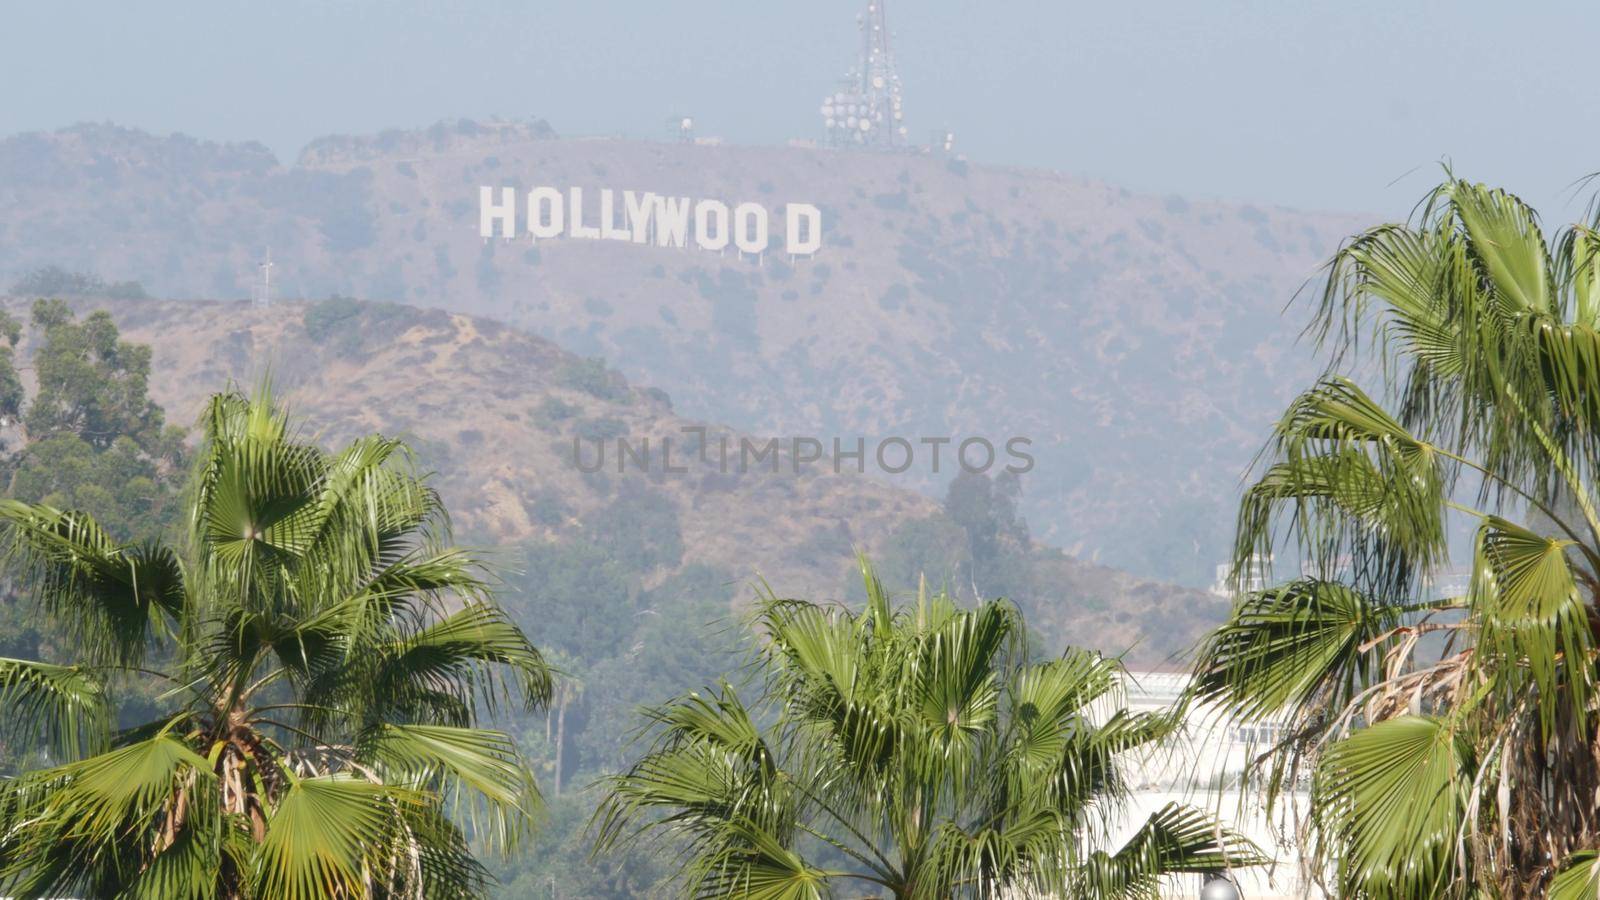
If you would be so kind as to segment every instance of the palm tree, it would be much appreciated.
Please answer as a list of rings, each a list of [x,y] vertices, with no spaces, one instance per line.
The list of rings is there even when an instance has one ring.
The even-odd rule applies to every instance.
[[[1594,852],[1600,845],[1600,752],[1595,649],[1600,615],[1600,522],[1593,491],[1600,449],[1600,234],[1593,226],[1570,226],[1548,245],[1533,210],[1509,193],[1451,178],[1429,195],[1411,223],[1378,226],[1352,239],[1335,255],[1312,332],[1333,355],[1328,374],[1292,403],[1275,428],[1259,476],[1240,503],[1234,571],[1245,574],[1274,554],[1295,564],[1286,582],[1241,597],[1198,661],[1195,694],[1243,719],[1282,722],[1286,735],[1257,770],[1277,803],[1299,784],[1310,789],[1298,819],[1310,867],[1340,897],[1554,896],[1600,888]],[[1440,590],[1451,535],[1470,546],[1471,570],[1464,589]],[[1376,400],[1357,380],[1378,384]]]
[[[689,694],[647,713],[654,744],[626,773],[607,779],[608,792],[593,821],[597,854],[639,841],[684,841],[680,875],[692,895],[778,899],[847,896],[846,888],[903,898],[1018,896],[1150,897],[1168,873],[1211,871],[1259,862],[1253,846],[1195,810],[1174,805],[1157,812],[1116,852],[1101,851],[1128,791],[1115,762],[1117,753],[1147,745],[1170,728],[1162,716],[1109,712],[1095,720],[1089,708],[1114,696],[1121,671],[1115,662],[1076,649],[1042,663],[1026,659],[1020,613],[1004,600],[961,610],[948,597],[920,595],[915,608],[891,609],[881,584],[863,560],[868,601],[862,612],[766,595],[759,601],[754,628],[760,636],[760,701],[751,707],[725,682],[709,695]]]
[[[440,498],[413,470],[403,444],[373,435],[332,453],[299,441],[265,389],[254,398],[228,393],[213,397],[202,418],[203,440],[189,494],[189,546],[120,545],[86,515],[12,501],[0,502],[9,573],[72,641],[79,658],[70,664],[0,659],[0,708],[12,733],[45,738],[54,764],[0,781],[0,879],[9,893],[27,897],[76,895],[109,898],[353,898],[482,896],[487,877],[472,847],[505,847],[525,833],[539,797],[527,767],[507,735],[478,726],[479,712],[510,698],[537,705],[550,695],[550,674],[538,652],[492,601],[479,560],[451,544]],[[113,731],[115,686],[131,677],[165,682],[170,713],[150,723]]]

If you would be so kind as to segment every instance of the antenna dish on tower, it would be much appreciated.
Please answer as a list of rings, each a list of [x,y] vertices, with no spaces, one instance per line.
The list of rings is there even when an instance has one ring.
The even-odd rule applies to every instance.
[[[895,65],[887,24],[884,0],[874,0],[867,5],[865,14],[857,16],[861,39],[856,65],[840,83],[840,89],[823,99],[821,111],[827,144],[838,146],[868,146],[880,148],[897,148],[905,145],[905,128],[874,128],[871,123],[903,120],[902,87]]]
[[[674,115],[667,118],[665,125],[669,138],[686,143],[693,143],[695,138],[695,122],[693,117],[688,115]]]

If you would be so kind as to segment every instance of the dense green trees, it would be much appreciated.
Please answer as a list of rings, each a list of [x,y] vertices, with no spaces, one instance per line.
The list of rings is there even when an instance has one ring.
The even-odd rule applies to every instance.
[[[665,861],[645,852],[614,854],[592,861],[584,828],[599,799],[595,781],[626,766],[629,739],[639,728],[637,708],[661,703],[691,685],[704,683],[741,667],[740,636],[729,611],[739,583],[730,573],[693,563],[663,577],[649,561],[660,553],[647,548],[679,544],[676,521],[661,520],[649,531],[631,524],[614,533],[603,526],[613,517],[604,512],[585,525],[588,536],[609,550],[583,540],[527,546],[512,561],[502,597],[509,613],[533,632],[560,671],[559,686],[544,716],[517,721],[514,734],[536,764],[551,805],[535,842],[493,870],[501,882],[498,895],[508,898],[671,897]],[[611,509],[635,508],[631,501],[619,501]],[[624,566],[620,559],[647,565],[643,569]]]
[[[1198,662],[1196,694],[1245,719],[1283,722],[1285,735],[1263,772],[1270,795],[1281,801],[1300,779],[1310,777],[1310,804],[1302,807],[1308,867],[1339,896],[1373,898],[1596,896],[1600,842],[1600,678],[1595,665],[1600,616],[1600,520],[1594,488],[1600,465],[1600,231],[1573,225],[1547,245],[1533,210],[1503,191],[1450,179],[1426,200],[1413,224],[1380,226],[1355,237],[1334,259],[1314,332],[1333,349],[1334,371],[1292,403],[1275,428],[1261,474],[1241,503],[1234,562],[1242,577],[1271,555],[1296,577],[1241,598]],[[1463,537],[1471,567],[1464,590],[1442,591],[1452,533]]]
[[[11,295],[20,297],[100,296],[115,299],[135,300],[148,298],[142,285],[135,281],[115,282],[108,283],[93,273],[70,271],[57,266],[46,266],[28,272],[10,287]]]
[[[61,300],[40,300],[33,305],[26,324],[0,310],[0,490],[7,497],[88,513],[117,541],[138,542],[162,537],[181,527],[179,491],[187,464],[181,429],[166,424],[164,413],[148,396],[149,348],[123,342],[109,315],[98,311],[78,320]],[[8,581],[0,593],[0,656],[17,656],[57,662],[72,661],[71,642],[19,601]],[[154,714],[164,687],[150,678],[122,686],[118,705],[119,719],[130,724]],[[11,771],[35,762],[24,744],[6,743],[0,736],[0,770]]]
[[[923,577],[971,600],[984,596],[1004,596],[1019,600],[1035,595],[1029,529],[1017,509],[1021,488],[1018,477],[1007,472],[994,477],[962,470],[952,479],[938,515],[905,522],[890,535],[877,566],[888,584],[916,585]]]
[[[1127,792],[1113,756],[1161,738],[1170,724],[1163,718],[1108,709],[1097,718],[1090,707],[1116,696],[1118,666],[1082,650],[1038,663],[1028,660],[1019,613],[1003,600],[963,610],[946,597],[920,597],[915,607],[893,609],[877,577],[863,564],[868,601],[862,612],[769,596],[759,602],[754,628],[762,645],[758,701],[750,704],[727,682],[705,694],[689,694],[650,711],[652,745],[627,771],[609,780],[609,794],[595,820],[597,851],[603,854],[645,839],[677,839],[687,844],[674,860],[693,895],[808,899],[857,890],[903,898],[1017,896],[1150,897],[1164,875],[1254,863],[1255,849],[1195,810],[1171,805],[1154,815],[1119,849],[1109,853],[1096,846]]]
[[[76,657],[69,664],[0,658],[0,702],[11,738],[45,741],[52,763],[0,781],[0,878],[9,892],[27,896],[289,898],[482,896],[486,878],[467,841],[506,847],[525,834],[539,796],[511,737],[478,725],[480,712],[510,699],[537,705],[550,697],[551,677],[541,656],[492,600],[477,559],[450,543],[439,498],[411,469],[404,446],[380,437],[363,438],[334,454],[298,440],[268,396],[216,395],[206,411],[189,498],[187,544],[120,543],[87,514],[12,500],[0,502],[8,568],[36,609],[71,640]],[[113,729],[116,685],[137,675],[166,681],[164,714],[135,728]],[[35,404],[53,417],[110,417],[113,404],[81,409]]]
[[[0,476],[9,496],[89,513],[121,539],[154,539],[178,519],[176,474],[185,466],[181,430],[165,425],[163,411],[149,398],[150,348],[122,341],[110,315],[99,310],[79,321],[60,300],[40,300],[33,306],[28,327],[0,311],[0,316],[0,439]],[[32,394],[25,390],[22,370],[31,370]],[[16,358],[20,346],[32,349],[27,359]]]

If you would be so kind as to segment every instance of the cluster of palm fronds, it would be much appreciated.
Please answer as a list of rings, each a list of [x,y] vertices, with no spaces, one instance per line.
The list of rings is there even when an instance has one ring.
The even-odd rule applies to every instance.
[[[0,882],[15,895],[168,898],[470,897],[482,895],[486,876],[468,843],[508,844],[526,830],[538,793],[510,737],[477,725],[483,706],[512,696],[537,704],[549,695],[549,673],[539,654],[490,600],[476,559],[449,544],[440,499],[411,468],[402,444],[371,436],[332,454],[296,439],[266,392],[260,396],[218,395],[208,406],[191,498],[191,533],[187,548],[119,545],[85,515],[11,501],[0,503],[10,573],[73,642],[79,658],[72,664],[0,659],[0,700],[12,738],[47,737],[55,764],[0,781]],[[153,678],[167,685],[168,715],[139,727],[114,731],[114,689],[125,678]]]
[[[1116,663],[1080,650],[1040,663],[1025,659],[1020,615],[1004,600],[962,610],[946,597],[920,597],[915,607],[895,609],[864,562],[868,601],[862,612],[768,596],[759,604],[761,702],[751,708],[726,683],[709,695],[690,694],[653,712],[653,746],[628,772],[614,778],[595,822],[601,852],[643,838],[676,835],[689,843],[681,868],[690,894],[778,899],[848,895],[846,887],[900,897],[1154,897],[1165,876],[1259,863],[1257,849],[1197,810],[1172,805],[1156,813],[1115,853],[1102,850],[1127,794],[1114,757],[1157,740],[1171,730],[1170,718],[1149,714],[1090,715],[1096,701],[1117,696],[1120,670]]]
[[[1382,226],[1359,235],[1336,255],[1314,332],[1336,350],[1331,374],[1295,401],[1277,425],[1261,475],[1242,500],[1235,557],[1239,573],[1276,553],[1299,569],[1290,582],[1242,596],[1198,662],[1195,693],[1246,719],[1287,721],[1287,736],[1258,770],[1275,801],[1301,782],[1311,790],[1299,822],[1310,871],[1336,896],[1377,898],[1595,896],[1600,884],[1600,746],[1595,624],[1600,621],[1600,525],[1593,490],[1600,448],[1600,231],[1574,225],[1548,246],[1532,210],[1505,192],[1450,179],[1424,201],[1413,224]],[[1471,536],[1469,587],[1454,597],[1432,589],[1453,533]],[[1381,403],[1339,371],[1352,362],[1381,385]]]

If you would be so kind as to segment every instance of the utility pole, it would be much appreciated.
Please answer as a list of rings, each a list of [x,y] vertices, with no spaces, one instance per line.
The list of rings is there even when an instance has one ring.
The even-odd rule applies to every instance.
[[[258,307],[269,307],[271,303],[271,270],[275,264],[271,261],[270,247],[263,262],[258,264],[259,279],[254,292],[254,305]]]

